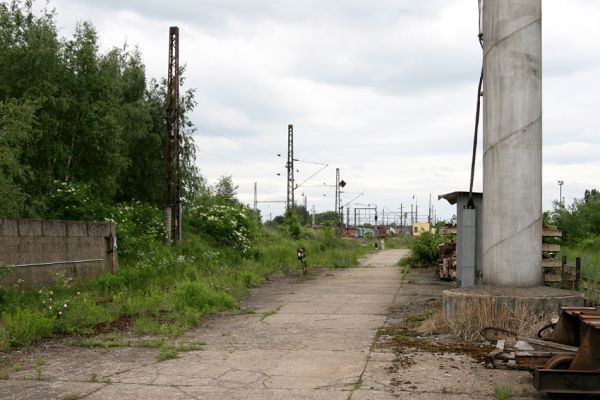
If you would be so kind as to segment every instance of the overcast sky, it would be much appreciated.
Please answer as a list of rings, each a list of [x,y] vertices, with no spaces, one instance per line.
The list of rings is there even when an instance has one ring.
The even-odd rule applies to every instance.
[[[418,201],[420,215],[425,215],[430,192],[439,217],[448,218],[456,211],[443,200],[438,203],[436,195],[468,188],[477,83],[481,66],[481,51],[477,41],[477,0],[282,0],[173,0],[169,1],[53,0],[62,34],[70,36],[76,23],[87,19],[97,27],[103,50],[122,45],[139,46],[149,77],[165,77],[167,66],[169,25],[180,27],[180,62],[187,65],[186,87],[196,88],[197,107],[191,118],[198,128],[198,167],[212,184],[222,175],[232,175],[243,203],[252,204],[254,182],[258,183],[259,201],[285,200],[286,188],[287,124],[295,124],[295,158],[330,165],[306,185],[333,185],[337,166],[347,184],[342,201],[348,202],[362,192],[366,193],[354,203],[373,204],[392,212]],[[550,208],[553,200],[558,199],[558,180],[564,180],[563,194],[568,203],[589,188],[600,187],[600,10],[599,0],[543,0],[544,177],[544,209]],[[334,189],[330,187],[306,187],[296,190],[297,203],[305,193],[309,207],[321,212],[334,209]],[[297,163],[296,182],[302,182],[321,167],[313,163]],[[260,203],[265,218],[281,214],[284,203]],[[479,151],[475,188],[481,190],[481,155]]]

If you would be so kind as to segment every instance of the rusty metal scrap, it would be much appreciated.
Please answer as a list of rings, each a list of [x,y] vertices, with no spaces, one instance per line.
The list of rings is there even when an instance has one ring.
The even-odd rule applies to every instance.
[[[600,309],[589,307],[562,307],[560,317],[557,323],[549,326],[554,328],[552,334],[545,340],[529,338],[520,339],[530,345],[533,350],[525,350],[524,346],[505,347],[504,341],[498,341],[497,349],[486,356],[486,366],[493,367],[502,366],[512,368],[534,370],[534,385],[538,391],[550,395],[570,396],[581,395],[600,395]]]
[[[446,280],[456,280],[456,243],[453,241],[449,243],[442,243],[437,246],[438,250],[438,258],[436,266],[436,275],[439,279]]]

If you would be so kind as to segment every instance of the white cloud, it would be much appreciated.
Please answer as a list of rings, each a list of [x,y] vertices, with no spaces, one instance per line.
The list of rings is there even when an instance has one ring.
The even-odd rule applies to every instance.
[[[336,166],[340,167],[349,192],[367,192],[359,201],[394,208],[411,203],[413,194],[423,206],[430,196],[468,188],[476,93],[481,56],[477,41],[477,2],[470,0],[371,0],[319,1],[221,0],[127,1],[58,0],[55,4],[60,24],[68,35],[77,20],[90,19],[98,29],[104,49],[123,44],[139,45],[149,76],[160,77],[166,73],[168,26],[180,25],[182,63],[187,63],[187,86],[197,88],[198,106],[192,117],[197,125],[234,138],[233,142],[200,129],[199,149],[243,163],[236,163],[199,152],[198,165],[212,183],[222,175],[233,175],[243,202],[252,203],[253,183],[259,182],[259,199],[278,200],[285,198],[285,160],[287,124],[294,123],[296,155],[299,159],[330,163],[330,167],[315,178],[314,183],[333,183]],[[584,188],[599,187],[600,165],[594,160],[600,145],[600,113],[596,111],[600,89],[600,53],[596,50],[600,41],[600,3],[596,0],[544,0],[544,207],[548,208],[558,195],[555,181],[563,179],[566,198],[581,197]],[[304,190],[319,211],[333,208],[333,189],[321,188]],[[319,167],[309,164],[299,164],[298,181],[307,177]],[[262,204],[263,214],[281,214],[283,204]],[[445,218],[455,212],[443,202],[434,201]],[[475,187],[481,189],[481,155],[479,151]]]

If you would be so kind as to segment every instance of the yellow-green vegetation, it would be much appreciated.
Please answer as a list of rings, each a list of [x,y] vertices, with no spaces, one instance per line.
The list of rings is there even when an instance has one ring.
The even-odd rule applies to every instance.
[[[512,394],[512,388],[509,386],[497,386],[494,389],[495,400],[508,400],[511,398]]]
[[[300,242],[307,250],[307,259],[312,267],[339,267],[335,260],[339,253],[344,253],[349,260],[348,266],[355,265],[358,258],[371,249],[354,240],[338,238],[325,238],[326,233],[303,229],[303,237],[300,241],[291,239],[284,227],[262,229],[251,243],[247,256],[234,248],[218,246],[193,233],[186,233],[184,243],[178,248],[165,247],[154,241],[146,245],[138,244],[139,250],[137,257],[124,258],[119,271],[114,275],[106,274],[92,280],[79,282],[59,279],[50,287],[30,290],[16,286],[0,289],[2,323],[0,327],[0,348],[27,345],[56,333],[80,335],[103,331],[130,329],[142,334],[155,334],[176,337],[197,324],[203,315],[237,308],[239,299],[248,295],[251,287],[261,284],[272,276],[296,272],[301,268],[294,252]],[[95,339],[82,339],[81,346],[112,347],[122,345],[117,338],[95,343]],[[49,302],[62,306],[60,315],[48,307]]]
[[[562,231],[561,246],[561,255],[567,256],[569,264],[574,264],[576,257],[581,257],[581,271],[582,279],[578,287],[588,297],[600,303],[600,192],[595,189],[584,191],[583,199],[574,199],[570,205],[561,204],[555,201],[553,210],[545,214],[545,223],[555,225]]]
[[[178,357],[177,352],[174,348],[165,346],[160,348],[159,353],[157,356],[157,361],[160,362],[168,360],[177,358]]]
[[[263,312],[260,319],[262,321],[268,317],[278,313],[281,308],[284,306],[280,305],[279,305],[274,308],[274,309]]]
[[[0,218],[34,218],[111,221],[117,225],[119,268],[116,274],[104,274],[86,282],[56,275],[53,283],[44,287],[28,288],[18,283],[10,286],[1,285],[3,276],[13,272],[0,264],[0,350],[29,344],[56,334],[80,336],[125,330],[176,337],[197,324],[204,315],[237,308],[239,299],[249,294],[251,288],[272,277],[297,271],[300,265],[296,257],[297,247],[305,247],[309,267],[352,267],[370,249],[357,241],[337,238],[329,227],[318,232],[305,227],[307,210],[298,206],[265,228],[249,207],[237,200],[236,189],[231,177],[225,175],[214,185],[208,185],[195,166],[194,126],[188,117],[195,104],[193,89],[181,91],[181,194],[185,201],[183,220],[183,243],[175,248],[163,244],[165,236],[162,225],[164,102],[166,91],[164,80],[147,79],[140,52],[126,46],[102,51],[96,29],[88,22],[80,23],[71,37],[61,37],[51,5],[34,5],[28,1],[12,0],[0,3],[0,65],[11,65],[0,70],[0,154]],[[118,339],[101,343],[81,342],[91,346],[118,346]]]

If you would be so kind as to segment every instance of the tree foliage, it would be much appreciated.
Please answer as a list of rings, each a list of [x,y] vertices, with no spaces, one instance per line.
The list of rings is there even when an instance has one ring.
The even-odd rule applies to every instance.
[[[600,236],[600,194],[596,189],[586,190],[583,199],[575,199],[571,205],[567,207],[555,201],[553,212],[550,213],[550,222],[556,225],[563,232],[563,242],[566,244],[575,244],[594,236]]]
[[[0,217],[56,216],[65,205],[56,200],[56,182],[69,182],[84,190],[91,201],[109,204],[135,200],[159,206],[162,202],[164,115],[166,92],[165,80],[147,82],[145,68],[138,50],[124,45],[106,52],[100,50],[98,34],[90,22],[80,22],[71,38],[59,37],[54,12],[46,8],[36,13],[31,1],[13,1],[0,3],[0,194],[3,199],[0,209]],[[183,195],[190,198],[199,191],[202,183],[194,163],[195,151],[191,136],[195,130],[187,116],[195,105],[193,90],[187,90],[181,97],[182,165]]]

